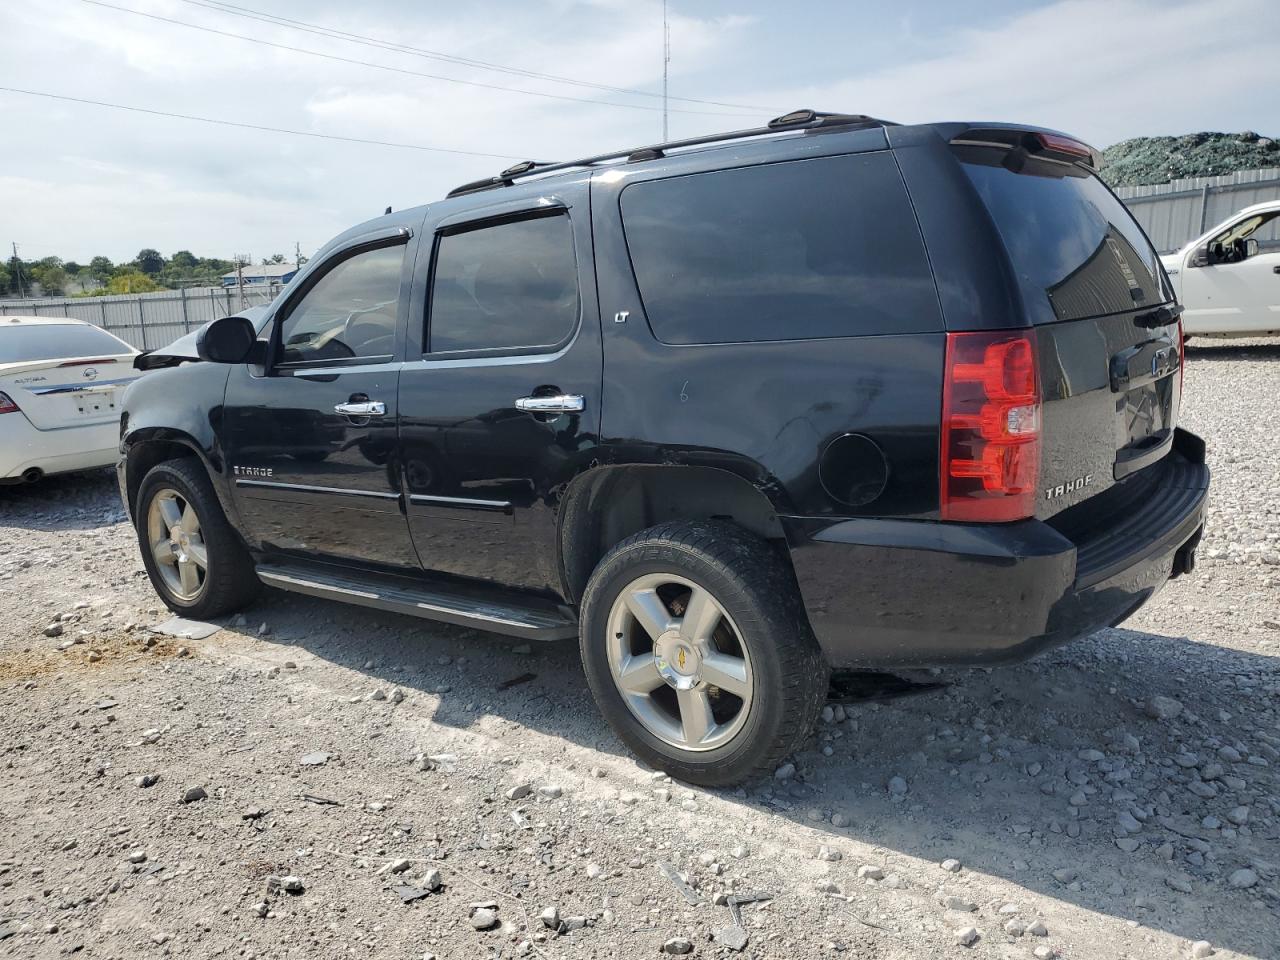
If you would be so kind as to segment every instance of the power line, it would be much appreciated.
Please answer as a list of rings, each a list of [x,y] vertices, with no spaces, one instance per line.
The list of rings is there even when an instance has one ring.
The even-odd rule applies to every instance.
[[[238,39],[264,46],[347,64],[367,67],[399,74],[500,91],[563,101],[601,105],[619,108],[649,111],[660,111],[662,107],[637,104],[630,104],[521,89],[482,82],[438,75],[316,51],[276,42],[119,6],[99,0],[81,0],[88,4],[157,21],[230,38]],[[738,116],[742,115],[692,110],[677,110],[682,113],[712,116]]]
[[[518,159],[510,155],[502,155],[473,151],[416,144],[393,142],[290,129],[163,111],[135,106],[23,89],[0,86],[0,92],[14,93],[63,101],[104,107],[169,118],[180,119],[267,132],[368,145],[374,145],[503,160]]]
[[[221,0],[179,0],[184,3],[217,12],[258,21],[330,38],[442,62],[529,78],[628,95],[658,98],[663,94],[650,91],[614,86],[541,72],[494,62],[465,57],[336,29],[312,22],[299,20],[267,13]],[[767,112],[769,108],[759,106],[691,97],[670,97],[682,102]]]

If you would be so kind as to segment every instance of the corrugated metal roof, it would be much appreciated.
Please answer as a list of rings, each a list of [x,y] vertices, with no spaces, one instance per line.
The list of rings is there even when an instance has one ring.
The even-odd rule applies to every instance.
[[[280,264],[250,265],[243,268],[243,274],[246,279],[252,277],[281,278],[297,271],[298,267],[292,263],[284,263]],[[235,280],[237,276],[235,270],[222,275],[222,279],[228,279]]]

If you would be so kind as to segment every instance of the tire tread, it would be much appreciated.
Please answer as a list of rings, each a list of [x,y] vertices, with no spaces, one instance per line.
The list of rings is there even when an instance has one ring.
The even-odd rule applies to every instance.
[[[827,694],[829,669],[811,630],[791,567],[768,543],[726,520],[668,521],[641,531],[617,543],[598,564],[582,597],[584,657],[592,631],[589,627],[608,613],[599,609],[601,589],[623,568],[646,561],[673,564],[673,572],[683,570],[690,554],[717,569],[725,579],[736,582],[761,614],[753,619],[733,614],[740,631],[755,638],[765,637],[779,647],[782,680],[775,692],[781,699],[781,722],[767,743],[750,745],[750,765],[732,761],[722,769],[680,761],[652,751],[604,711],[617,732],[640,756],[679,779],[711,786],[731,785],[778,764],[787,756],[800,748],[810,733]]]
[[[204,466],[194,458],[181,458],[161,462],[148,471],[139,488],[137,507],[134,511],[139,542],[147,569],[157,593],[169,608],[179,614],[203,618],[214,617],[237,611],[251,603],[261,593],[262,585],[255,572],[252,559],[225,515]],[[176,604],[156,582],[146,532],[146,502],[152,487],[162,482],[171,483],[174,478],[187,489],[181,491],[195,506],[200,519],[201,533],[212,561],[206,575],[206,590],[193,605]]]

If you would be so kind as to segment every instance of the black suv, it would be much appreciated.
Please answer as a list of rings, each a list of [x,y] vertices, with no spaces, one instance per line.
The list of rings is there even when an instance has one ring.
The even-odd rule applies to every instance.
[[[588,686],[615,732],[645,761],[689,782],[727,785],[781,759],[805,738],[827,692],[829,666],[907,667],[1008,662],[1125,620],[1169,578],[1192,570],[1209,484],[1202,440],[1176,427],[1183,371],[1179,310],[1150,241],[1096,174],[1097,153],[1059,132],[997,124],[894,125],[863,116],[798,112],[761,128],[556,164],[526,163],[453,191],[446,200],[372,220],[331,241],[266,310],[220,320],[138,363],[161,371],[137,380],[124,399],[119,479],[154,586],[171,609],[206,618],[241,608],[265,585],[531,639],[579,638]]]

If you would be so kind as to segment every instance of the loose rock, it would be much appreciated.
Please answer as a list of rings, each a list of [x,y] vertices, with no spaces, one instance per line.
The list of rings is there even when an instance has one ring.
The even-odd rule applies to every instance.
[[[734,925],[714,931],[713,935],[716,942],[733,951],[742,951],[747,945],[749,941],[749,932],[740,926]]]
[[[1149,698],[1146,702],[1144,709],[1149,717],[1159,720],[1171,720],[1180,715],[1184,706],[1178,701],[1168,697],[1156,695]]]
[[[1258,875],[1254,870],[1247,868],[1242,868],[1233,872],[1228,878],[1228,882],[1231,887],[1237,889],[1249,889],[1255,886],[1258,882]]]

